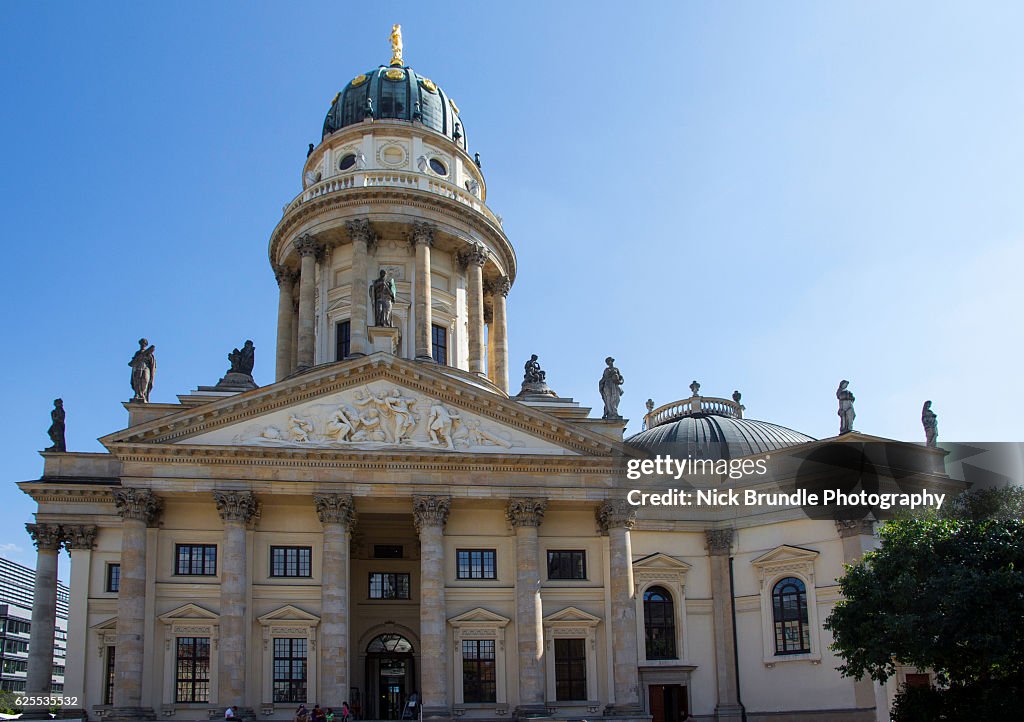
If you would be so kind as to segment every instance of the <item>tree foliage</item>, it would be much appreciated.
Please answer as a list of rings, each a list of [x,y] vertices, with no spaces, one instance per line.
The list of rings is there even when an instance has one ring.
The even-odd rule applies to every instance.
[[[833,648],[845,662],[839,668],[844,675],[860,678],[868,676],[882,683],[895,674],[898,664],[935,671],[940,685],[936,690],[902,693],[896,708],[904,708],[899,719],[911,720],[910,711],[936,705],[953,710],[957,699],[967,706],[1002,696],[995,691],[1024,690],[1024,558],[1024,489],[1017,488],[967,493],[955,500],[945,511],[899,517],[880,528],[881,546],[847,569],[840,583],[842,596],[824,625],[834,634]],[[942,715],[919,719],[944,719]]]

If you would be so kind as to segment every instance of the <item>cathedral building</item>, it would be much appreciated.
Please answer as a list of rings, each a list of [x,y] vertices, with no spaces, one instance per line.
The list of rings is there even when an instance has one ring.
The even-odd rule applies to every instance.
[[[301,171],[302,188],[269,236],[269,262],[279,290],[275,383],[259,388],[252,382],[252,344],[231,354],[231,370],[219,384],[179,395],[177,403],[150,402],[153,351],[144,340],[135,359],[127,427],[101,438],[104,453],[45,451],[42,478],[18,484],[39,506],[29,530],[39,551],[27,695],[49,694],[58,550],[71,553],[71,600],[64,691],[66,713],[116,720],[221,716],[228,705],[250,719],[291,719],[300,703],[338,709],[346,701],[361,719],[574,719],[852,722],[887,719],[889,689],[840,677],[823,622],[838,597],[837,576],[875,542],[871,522],[811,518],[802,508],[676,508],[633,505],[626,498],[628,464],[673,449],[695,457],[773,461],[833,444],[873,440],[855,431],[823,441],[747,416],[739,398],[704,397],[696,383],[682,400],[647,410],[644,431],[627,440],[615,398],[602,415],[556,394],[533,358],[522,381],[508,356],[506,303],[515,293],[517,254],[487,202],[487,185],[457,104],[437,83],[406,65],[397,28],[390,63],[356,75],[337,94]],[[901,484],[957,489],[942,470],[942,451],[906,443]],[[724,478],[717,486],[739,490],[756,482]]]

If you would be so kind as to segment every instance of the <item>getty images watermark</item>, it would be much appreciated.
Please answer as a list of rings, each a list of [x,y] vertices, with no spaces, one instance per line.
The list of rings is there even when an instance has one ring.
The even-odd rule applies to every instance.
[[[760,489],[727,489],[710,487],[709,483],[745,480],[755,483],[772,481],[769,463],[772,457],[734,459],[680,458],[660,454],[653,458],[628,460],[625,476],[631,481],[642,479],[684,481],[687,488],[651,489],[632,488],[626,492],[626,502],[634,506],[687,507],[779,507],[872,508],[886,511],[892,509],[941,508],[948,495],[944,492],[933,492],[925,489],[885,492],[873,490],[874,484],[866,484],[867,488],[853,489],[848,476],[831,488],[827,481],[816,480],[814,484],[801,483],[799,472],[786,489],[766,490]]]

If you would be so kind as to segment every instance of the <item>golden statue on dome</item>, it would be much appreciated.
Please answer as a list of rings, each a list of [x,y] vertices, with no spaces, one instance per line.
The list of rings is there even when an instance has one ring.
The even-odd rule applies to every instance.
[[[390,62],[390,66],[404,66],[403,55],[403,43],[400,24],[394,24],[390,36],[390,40],[393,56]]]

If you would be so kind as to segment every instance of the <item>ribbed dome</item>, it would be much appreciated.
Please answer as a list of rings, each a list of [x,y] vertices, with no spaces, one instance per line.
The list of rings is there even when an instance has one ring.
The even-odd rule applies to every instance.
[[[641,432],[626,440],[627,444],[646,451],[686,458],[688,454],[695,458],[728,459],[763,453],[814,441],[812,437],[772,423],[713,414],[697,414],[659,425]]]
[[[325,119],[323,130],[324,137],[346,126],[361,123],[371,117],[379,120],[390,119],[418,122],[446,136],[462,148],[467,149],[466,134],[460,120],[458,108],[440,87],[424,76],[419,75],[408,66],[382,66],[357,76],[335,97]]]

